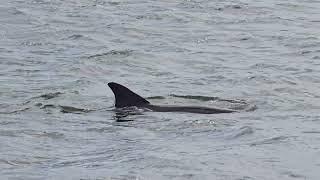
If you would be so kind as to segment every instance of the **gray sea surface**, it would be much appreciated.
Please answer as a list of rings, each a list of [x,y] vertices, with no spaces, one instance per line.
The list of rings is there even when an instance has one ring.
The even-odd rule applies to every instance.
[[[127,179],[138,180],[161,179],[183,180],[187,179],[248,180],[292,180],[320,180],[320,1],[316,0],[243,0],[239,1],[207,0],[163,0],[159,1],[135,0],[1,0],[0,5],[0,179],[70,179],[78,180]],[[228,114],[199,114],[175,112],[152,112],[140,110],[134,113],[122,115],[115,111],[113,94],[106,84],[113,81],[124,85],[156,104],[186,105],[191,104],[239,110],[239,112]]]

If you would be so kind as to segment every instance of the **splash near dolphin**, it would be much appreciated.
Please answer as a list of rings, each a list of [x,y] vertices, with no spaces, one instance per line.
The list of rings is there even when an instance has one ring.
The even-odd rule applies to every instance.
[[[115,98],[115,107],[118,108],[133,107],[144,108],[157,112],[185,112],[192,113],[209,114],[228,113],[237,112],[237,111],[226,109],[211,108],[207,107],[195,106],[176,106],[158,105],[154,105],[152,104],[144,98],[124,86],[114,82],[112,82],[108,83],[109,88],[110,87],[114,94]]]

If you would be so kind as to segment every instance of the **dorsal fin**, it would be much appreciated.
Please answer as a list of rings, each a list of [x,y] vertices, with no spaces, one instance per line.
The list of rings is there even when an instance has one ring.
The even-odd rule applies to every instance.
[[[148,101],[137,94],[133,92],[127,88],[119,84],[112,82],[111,82],[107,84],[110,87],[114,94],[115,98],[115,107],[119,108],[123,107],[138,106],[142,106],[147,104],[151,104]]]

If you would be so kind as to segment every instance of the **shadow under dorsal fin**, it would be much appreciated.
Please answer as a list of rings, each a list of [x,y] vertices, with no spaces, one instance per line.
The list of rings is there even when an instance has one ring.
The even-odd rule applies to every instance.
[[[133,92],[127,88],[119,84],[112,82],[111,82],[107,84],[110,87],[114,94],[115,98],[115,107],[119,108],[123,107],[138,106],[142,106],[148,104],[150,104],[147,100],[137,94]]]

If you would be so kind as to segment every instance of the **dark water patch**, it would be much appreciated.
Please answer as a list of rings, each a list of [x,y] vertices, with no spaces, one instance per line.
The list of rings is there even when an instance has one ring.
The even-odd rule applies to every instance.
[[[9,13],[12,13],[14,15],[26,15],[26,13],[22,12],[24,11],[19,10],[16,8],[13,8],[8,11],[12,11]]]
[[[250,39],[250,37],[243,37],[238,40],[242,41],[246,41]]]
[[[46,137],[54,139],[60,139],[64,137],[64,134],[63,133],[55,132],[49,132],[43,131],[45,132],[38,133],[37,136],[40,137]]]
[[[41,42],[27,41],[23,42],[22,41],[21,45],[26,46],[40,46],[45,45]]]
[[[137,15],[136,18],[137,19],[141,20],[140,19],[156,20],[161,20],[164,18],[162,16],[153,14],[154,15]]]
[[[313,56],[312,59],[314,59],[319,60],[320,58],[320,56]]]
[[[75,40],[79,39],[85,36],[79,34],[75,34],[70,36],[66,39]]]
[[[244,8],[244,5],[234,4],[229,4],[231,5],[226,5],[218,7],[213,8],[218,11],[233,10],[239,10]]]
[[[23,73],[27,73],[25,74],[29,73],[27,74],[31,73],[29,74],[34,73],[41,72],[41,70],[35,69],[26,69],[18,68],[14,71],[16,72]]]
[[[217,8],[213,8],[218,11],[223,11],[225,9],[222,7],[215,7]]]
[[[308,50],[304,50],[299,53],[302,54],[302,55],[312,53],[312,51]]]
[[[109,1],[111,2],[107,2],[111,5],[120,5],[122,3],[118,1]]]
[[[148,99],[161,99],[159,100],[163,99],[167,99],[163,96],[153,96],[145,98]]]
[[[302,133],[309,134],[320,134],[320,131],[313,130],[315,131],[302,131]]]
[[[3,60],[1,59],[0,63],[1,65],[16,66],[26,66],[26,63],[25,62],[11,61],[4,59]]]
[[[110,133],[114,133],[119,129],[117,129],[113,127],[112,128],[108,127],[103,127],[99,128],[87,128],[86,131],[88,132],[92,132],[103,133],[105,132]]]
[[[83,40],[92,41],[93,39],[89,37],[91,36],[87,36],[80,34],[74,34],[72,35],[71,35],[65,38],[62,38],[62,40]]]
[[[225,8],[234,9],[242,9],[242,6],[240,5],[226,5]]]
[[[92,55],[88,57],[89,59],[94,58],[109,56],[122,56],[126,57],[131,55],[133,51],[134,50],[113,50],[103,53]]]
[[[133,116],[139,115],[143,115],[143,114],[146,110],[147,109],[142,109],[134,106],[134,107],[117,108],[115,111],[115,113],[114,118],[116,122],[123,122],[134,121],[135,117]]]
[[[219,101],[223,101],[231,103],[235,103],[236,105],[236,103],[241,104],[248,104],[245,100],[237,99],[225,99],[220,98],[216,99]]]
[[[33,98],[42,98],[46,100],[52,99],[58,97],[62,94],[64,93],[58,92],[52,92],[54,93],[49,93],[43,94],[39,96]]]
[[[34,50],[30,51],[30,53],[38,55],[50,55],[55,53],[55,51],[40,50]]]
[[[41,103],[36,103],[35,106],[40,107],[44,105]],[[29,100],[28,103],[30,102]]]
[[[115,116],[116,123],[117,122],[131,122],[135,120],[133,119],[129,119],[131,118],[127,117],[129,115],[120,116],[119,115]]]
[[[286,171],[281,174],[283,174],[289,177],[290,178],[300,179],[304,179],[304,180],[308,179],[306,176],[292,172],[293,171]]]
[[[266,69],[273,69],[280,70],[284,67],[283,66],[269,63],[257,63],[253,65],[249,68],[252,69],[253,71],[253,69],[262,71],[266,71]]]

